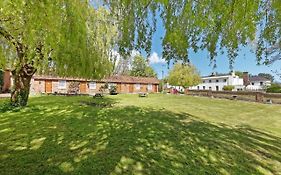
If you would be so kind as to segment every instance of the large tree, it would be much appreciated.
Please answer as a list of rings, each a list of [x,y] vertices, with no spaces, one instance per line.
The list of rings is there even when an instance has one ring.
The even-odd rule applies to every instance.
[[[106,9],[99,11],[95,10],[88,1],[74,0],[41,1],[37,0],[1,0],[0,5],[0,66],[11,69],[14,82],[14,86],[12,90],[11,101],[13,105],[22,106],[26,106],[28,98],[31,78],[36,73],[46,74],[51,71],[57,75],[64,76],[70,76],[90,78],[100,78],[109,73],[111,65],[108,56],[109,50],[112,45],[110,38],[113,32],[109,32],[113,27],[113,23],[105,19],[109,14]]]
[[[168,78],[168,83],[171,85],[184,87],[185,88],[199,84],[201,81],[200,75],[196,68],[194,66],[185,64],[184,64],[179,63],[175,64],[171,71],[170,70],[167,80]]]
[[[153,68],[149,66],[145,59],[140,55],[136,55],[138,56],[135,56],[132,63],[132,67],[130,71],[130,75],[132,76],[149,77],[157,77],[157,75],[153,69]]]

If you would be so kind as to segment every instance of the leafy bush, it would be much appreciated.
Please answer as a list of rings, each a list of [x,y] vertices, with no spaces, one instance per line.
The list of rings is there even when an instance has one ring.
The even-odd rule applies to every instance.
[[[230,85],[226,85],[228,86],[224,86],[223,89],[223,90],[228,91],[232,91],[234,88],[234,86]]]
[[[273,84],[267,88],[266,91],[268,93],[281,93],[281,86],[277,84]]]
[[[109,91],[111,95],[116,95],[117,93],[117,87],[115,86],[110,86],[110,87]]]

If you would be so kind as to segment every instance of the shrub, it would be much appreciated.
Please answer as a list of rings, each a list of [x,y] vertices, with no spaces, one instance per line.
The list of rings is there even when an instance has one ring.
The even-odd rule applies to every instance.
[[[281,86],[277,84],[272,84],[271,86],[267,87],[266,92],[269,93],[281,93]]]
[[[230,85],[226,85],[228,86],[224,86],[223,89],[223,90],[228,91],[232,91],[234,88],[234,86]]]

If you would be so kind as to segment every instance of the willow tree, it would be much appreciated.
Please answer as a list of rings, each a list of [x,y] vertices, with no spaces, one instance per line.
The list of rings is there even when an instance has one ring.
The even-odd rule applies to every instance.
[[[95,10],[88,1],[74,0],[41,1],[35,0],[2,0],[0,3],[0,40],[1,44],[0,51],[1,58],[0,62],[0,66],[11,70],[14,83],[11,94],[11,101],[13,105],[25,106],[27,104],[31,78],[35,73],[42,74],[52,73],[61,76],[68,76],[90,78],[100,78],[109,73],[111,66],[107,56],[111,45],[111,36],[113,37],[112,30],[109,35],[108,32],[112,26],[105,18],[108,14],[105,9],[101,10]]]
[[[247,45],[255,45],[253,50],[256,54],[258,63],[263,63],[267,64],[271,58],[269,54],[280,54],[281,42],[281,0],[182,0],[140,0],[136,1],[132,0],[115,0],[113,1],[105,1],[106,6],[108,6],[113,14],[118,17],[119,28],[122,33],[118,42],[120,53],[128,53],[133,49],[143,49],[149,53],[151,46],[151,38],[156,29],[156,23],[157,19],[162,19],[165,30],[165,33],[162,41],[163,51],[163,56],[168,62],[173,59],[189,62],[189,52],[192,50],[196,52],[200,50],[208,50],[210,61],[216,67],[216,56],[221,53],[226,52],[231,68],[238,54],[240,48]],[[270,52],[271,50],[276,52]]]

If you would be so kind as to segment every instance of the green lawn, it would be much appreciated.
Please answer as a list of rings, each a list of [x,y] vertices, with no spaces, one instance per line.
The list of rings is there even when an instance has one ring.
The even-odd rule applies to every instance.
[[[4,106],[4,101],[0,100],[0,174],[84,174],[153,174],[158,175],[165,174],[180,174],[184,175],[191,174],[197,175],[202,174],[281,174],[281,106],[234,101],[184,96],[162,95],[151,95],[147,98],[140,98],[136,95],[119,95],[101,99],[93,99],[89,97],[32,97],[28,107],[11,111]]]

